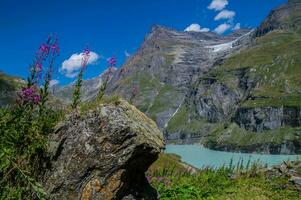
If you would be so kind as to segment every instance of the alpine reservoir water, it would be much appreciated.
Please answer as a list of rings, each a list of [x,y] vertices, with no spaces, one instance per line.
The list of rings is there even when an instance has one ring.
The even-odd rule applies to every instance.
[[[242,163],[245,167],[249,161],[249,163],[259,162],[264,165],[271,166],[277,164],[279,164],[284,161],[301,159],[301,155],[276,155],[260,154],[238,153],[219,151],[211,150],[204,147],[200,145],[166,145],[165,153],[172,153],[181,156],[182,161],[193,166],[197,168],[210,167],[214,168],[218,168],[222,166],[228,166],[232,162],[233,165],[237,165],[237,163]]]

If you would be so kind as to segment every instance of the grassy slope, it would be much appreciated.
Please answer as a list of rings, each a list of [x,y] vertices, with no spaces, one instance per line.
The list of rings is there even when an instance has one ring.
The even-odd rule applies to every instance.
[[[244,70],[249,78],[259,80],[257,85],[251,92],[252,100],[242,100],[239,106],[246,107],[260,107],[273,106],[277,107],[284,106],[301,106],[301,31],[295,32],[274,31],[262,37],[256,39],[256,43],[253,47],[243,50],[225,60],[224,64],[215,68],[206,78],[214,78],[218,82],[226,85],[232,90],[238,90],[238,82],[237,71]],[[226,144],[246,145],[249,143],[253,144],[270,143],[268,142],[279,144],[281,141],[291,139],[300,139],[300,130],[296,128],[285,127],[263,133],[256,133],[242,129],[235,125],[224,128],[224,123],[219,124],[215,124],[216,128],[209,130],[213,130],[206,139],[207,142],[211,140]],[[204,127],[214,126],[214,124],[207,123],[205,119],[197,118],[191,114],[195,110],[183,105],[176,115],[171,119],[167,130],[171,132],[184,130],[184,132],[196,132]],[[207,94],[210,95],[210,90]]]
[[[254,47],[242,51],[226,60],[225,63],[214,71],[215,76],[219,82],[226,84],[231,89],[236,90],[237,84],[232,82],[235,80],[234,71],[241,69],[247,70],[248,77],[255,78],[259,81],[255,89],[251,90],[251,96],[256,98],[240,102],[242,107],[262,107],[271,106],[275,107],[286,106],[301,106],[301,32],[292,32],[274,31],[262,37],[258,38]],[[232,124],[226,128],[222,125],[216,128],[204,141],[206,143],[213,141],[225,145],[236,145],[243,146],[267,143],[280,144],[284,141],[300,140],[301,130],[298,128],[284,127],[261,133],[256,133],[239,128],[236,124]]]
[[[160,195],[160,199],[177,199],[182,200],[205,199],[216,199],[220,200],[229,199],[245,200],[250,199],[266,200],[271,199],[287,199],[301,199],[301,192],[297,191],[288,181],[288,177],[280,177],[268,178],[259,170],[257,166],[253,166],[246,170],[241,170],[235,171],[234,169],[224,168],[215,170],[205,169],[201,170],[194,174],[188,173],[179,162],[180,160],[178,156],[167,154],[161,154],[158,160],[152,165],[147,173],[149,179],[151,183],[158,191]],[[230,179],[229,174],[236,173],[236,179]],[[285,190],[282,185],[287,185]]]
[[[171,108],[175,110],[177,105],[173,104],[174,101],[181,92],[180,90],[172,86],[173,85],[164,84],[156,77],[144,72],[138,72],[122,80],[119,84],[128,87],[122,89],[127,92],[128,97],[131,92],[131,88],[134,84],[139,86],[139,90],[138,94],[133,100],[134,105],[140,110],[145,113],[154,120],[156,121],[156,115]]]
[[[22,80],[20,78],[16,77],[9,76],[1,72],[0,73],[0,94],[1,92],[0,99],[0,104],[4,104],[5,105],[10,104],[14,102],[14,94],[17,90],[21,88],[22,84],[24,84]]]
[[[269,144],[279,145],[287,141],[301,141],[301,127],[282,127],[272,130],[270,130],[258,133],[250,131],[244,130],[246,129],[240,128],[236,123],[232,123],[227,125],[221,124],[208,136],[202,141],[205,144],[210,144],[213,142],[223,145],[228,146],[236,146],[245,147],[254,145]],[[256,149],[253,150],[256,151]]]
[[[190,108],[187,104],[183,104],[178,110],[178,111],[174,116],[169,122],[167,127],[167,131],[170,133],[178,132],[193,133],[197,133],[204,129],[209,130],[207,129],[212,129],[214,125],[213,124],[209,124],[206,120],[199,117],[193,112],[193,108]]]
[[[226,60],[224,64],[217,69],[221,72],[219,78],[221,82],[227,83],[231,83],[231,71],[239,69],[248,69],[248,76],[259,79],[257,87],[251,91],[251,95],[255,97],[270,97],[265,99],[255,98],[255,100],[250,100],[242,103],[243,106],[280,106],[284,105],[293,106],[301,106],[301,56],[301,31],[295,32],[274,31],[262,37],[256,39],[256,46],[242,51],[237,54],[232,56]]]

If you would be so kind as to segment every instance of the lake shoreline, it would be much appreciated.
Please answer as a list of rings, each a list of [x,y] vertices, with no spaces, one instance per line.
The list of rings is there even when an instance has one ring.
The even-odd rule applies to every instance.
[[[275,165],[280,164],[284,161],[291,160],[301,160],[301,155],[285,155],[265,154],[243,153],[231,152],[221,151],[209,149],[200,144],[181,145],[171,144],[167,144],[164,153],[171,153],[179,155],[181,158],[182,162],[186,163],[190,165],[199,169],[206,167],[218,168],[220,167],[229,165],[232,162],[233,165],[240,164],[245,166],[251,163],[259,163],[268,167]]]

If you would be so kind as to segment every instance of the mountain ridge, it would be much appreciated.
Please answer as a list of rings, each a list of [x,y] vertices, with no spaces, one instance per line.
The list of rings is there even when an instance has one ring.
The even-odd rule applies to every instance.
[[[301,9],[300,1],[294,0],[273,10],[258,28],[235,31],[227,36],[221,36],[214,33],[184,32],[157,25],[154,25],[137,52],[130,57],[121,67],[114,72],[107,87],[106,94],[111,95],[118,95],[128,100],[131,99],[133,104],[156,122],[168,142],[181,143],[201,143],[209,148],[221,150],[236,151],[274,153],[293,154],[301,152],[301,84],[300,80],[301,68],[301,62],[300,58],[301,48],[300,13],[291,12]],[[97,77],[83,82],[83,101],[93,101],[101,84],[101,77]],[[72,90],[72,85],[58,89],[54,94],[65,101],[70,101]],[[132,99],[132,89],[138,85],[139,93]]]

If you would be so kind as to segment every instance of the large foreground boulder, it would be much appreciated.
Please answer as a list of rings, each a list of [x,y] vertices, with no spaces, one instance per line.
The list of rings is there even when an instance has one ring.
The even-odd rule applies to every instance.
[[[80,115],[73,115],[57,126],[56,130],[50,138],[50,145],[51,163],[50,170],[46,172],[43,182],[50,199],[78,199],[82,200],[95,199],[107,200],[114,199],[157,199],[157,192],[148,183],[144,173],[148,168],[157,158],[159,153],[164,146],[163,137],[156,124],[133,106],[122,100],[117,100],[116,102],[101,105],[92,110]]]

